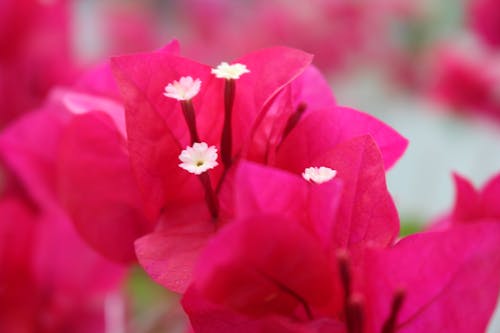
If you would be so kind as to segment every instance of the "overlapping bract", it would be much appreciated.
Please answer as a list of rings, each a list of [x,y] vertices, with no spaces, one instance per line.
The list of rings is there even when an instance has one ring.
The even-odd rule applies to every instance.
[[[337,246],[334,233],[325,240],[325,225],[329,222],[338,225],[345,221],[341,218],[321,222],[313,226],[305,222],[308,210],[299,203],[305,196],[294,190],[280,196],[276,190],[271,194],[279,208],[252,203],[260,197],[256,192],[236,196],[237,206],[249,207],[239,219],[226,227],[210,241],[201,255],[195,270],[193,282],[184,296],[183,305],[196,332],[230,332],[236,329],[248,332],[355,332],[483,332],[495,307],[500,283],[500,225],[494,220],[484,220],[480,223],[458,226],[439,232],[429,232],[406,237],[395,244],[377,245],[378,235],[368,236],[355,247]],[[278,171],[251,165],[240,165],[249,174],[260,172],[271,190],[293,185],[293,175],[285,175]],[[396,297],[402,297],[402,306],[396,311],[393,331],[386,328],[387,322],[393,312],[391,308]],[[323,186],[329,186],[332,197],[341,193],[339,184],[332,183],[314,186],[324,194],[328,193]],[[352,327],[353,319],[347,304],[359,304],[360,314],[353,320],[362,327],[358,330]],[[343,279],[341,260],[346,260],[349,268],[348,285]],[[282,207],[293,207],[305,214],[299,215]],[[375,214],[380,210],[375,206],[367,207]],[[295,204],[284,205],[279,203],[287,199]],[[353,225],[363,224],[361,220],[354,220]],[[352,235],[356,237],[356,228],[352,228]]]
[[[158,230],[136,242],[137,255],[142,265],[159,282],[171,289],[182,291],[188,285],[193,263],[207,238],[237,213],[231,198],[246,189],[234,179],[233,169],[216,168],[211,174],[212,186],[218,190],[220,213],[217,221],[213,221],[204,205],[204,192],[197,178],[178,167],[177,157],[189,141],[188,128],[182,115],[180,103],[164,96],[162,92],[167,84],[187,76],[201,80],[201,91],[192,99],[200,139],[210,145],[220,146],[224,111],[224,81],[211,74],[211,68],[173,54],[156,52],[113,58],[112,64],[125,104],[129,150],[133,169],[141,191],[147,217],[161,220]],[[232,121],[232,158],[235,164],[245,159],[292,171],[298,175],[307,167],[320,163],[335,164],[331,167],[342,169],[342,177],[354,183],[364,171],[363,148],[348,148],[342,153],[342,143],[363,135],[372,135],[381,150],[384,163],[377,166],[376,179],[402,155],[407,141],[388,126],[369,116],[354,110],[337,106],[328,86],[317,70],[310,66],[311,56],[298,50],[279,47],[254,52],[233,62],[245,65],[250,72],[235,81],[235,92]],[[357,165],[341,164],[342,154],[351,154],[350,149],[359,150]],[[346,202],[354,200],[367,189],[354,186],[346,196]],[[342,208],[347,219],[358,217],[352,202]],[[394,209],[388,194],[380,198],[387,209]],[[397,213],[392,213],[387,223],[397,228]],[[372,144],[360,138],[359,147]],[[394,235],[380,241],[391,242]],[[342,238],[348,237],[349,231],[344,231]]]
[[[184,297],[183,304],[190,317],[196,332],[230,332],[236,328],[250,332],[265,332],[264,328],[273,323],[277,332],[357,332],[348,330],[343,306],[343,290],[334,256],[321,249],[314,237],[292,221],[279,216],[254,215],[251,219],[238,221],[228,227],[211,242],[201,257],[194,282]],[[368,250],[364,261],[351,260],[355,294],[360,301],[364,328],[361,332],[383,332],[382,327],[391,314],[391,305],[396,294],[402,290],[404,294],[404,301],[397,318],[397,332],[483,332],[495,307],[497,294],[490,291],[498,291],[499,257],[498,245],[499,231],[498,224],[469,226],[444,232],[410,236],[389,249]],[[482,288],[491,292],[478,292],[476,288]]]
[[[484,221],[495,221],[500,222],[500,175],[495,175],[484,185],[482,189],[476,189],[470,181],[459,174],[455,173],[453,176],[455,187],[455,202],[453,208],[444,215],[436,220],[431,226],[431,228],[441,229],[463,224],[480,223]]]

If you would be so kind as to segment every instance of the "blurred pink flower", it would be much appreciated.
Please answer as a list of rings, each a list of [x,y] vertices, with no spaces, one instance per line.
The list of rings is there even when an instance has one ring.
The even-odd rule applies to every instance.
[[[474,31],[484,42],[493,47],[500,47],[500,0],[469,0],[468,9],[468,21]]]
[[[19,115],[39,105],[46,96],[50,88],[57,84],[69,83],[74,77],[76,73],[76,67],[72,59],[70,20],[70,1],[6,0],[0,4],[0,100],[2,104],[2,110],[0,114],[0,128]]]
[[[179,33],[185,33],[184,40],[187,56],[202,55],[204,61],[213,62],[222,58],[231,58],[255,49],[277,45],[288,45],[315,54],[315,64],[325,72],[338,71],[356,64],[382,60],[393,52],[398,47],[392,31],[395,22],[405,19],[415,11],[416,5],[412,2],[396,0],[357,1],[347,0],[299,0],[292,3],[277,0],[241,1],[213,0],[189,0],[178,4],[174,9],[180,18],[181,24],[174,20],[166,26],[171,30],[179,29]]]
[[[108,1],[103,4],[104,8],[97,7],[95,10],[97,15],[102,14],[99,29],[102,45],[105,56],[142,51],[146,51],[161,45],[159,37],[162,30],[158,27],[159,20],[154,16],[157,14],[154,8],[149,8],[148,1],[142,2],[120,2]]]
[[[453,108],[453,110],[461,113],[483,115],[499,120],[500,116],[500,59],[498,55],[480,47],[479,45],[473,46],[466,48],[462,48],[451,46],[446,46],[438,49],[435,63],[433,68],[430,89],[433,96],[439,101],[443,102]]]

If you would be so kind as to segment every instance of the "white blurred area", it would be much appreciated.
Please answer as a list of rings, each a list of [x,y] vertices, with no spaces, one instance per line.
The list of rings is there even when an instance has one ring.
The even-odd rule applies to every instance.
[[[342,80],[342,84],[335,84],[334,91],[339,103],[357,108],[374,115],[393,127],[410,141],[409,147],[403,157],[388,174],[388,186],[395,199],[401,218],[425,223],[451,208],[454,201],[454,187],[452,179],[452,172],[457,172],[472,180],[477,186],[481,186],[491,177],[500,171],[500,124],[483,119],[461,117],[442,107],[433,104],[428,101],[396,92],[377,75],[364,73]]]

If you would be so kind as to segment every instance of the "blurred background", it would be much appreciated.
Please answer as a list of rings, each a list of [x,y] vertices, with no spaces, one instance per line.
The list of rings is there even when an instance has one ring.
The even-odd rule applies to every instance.
[[[72,0],[1,0],[0,8],[0,130],[23,114],[40,105],[52,88],[71,84],[83,72],[112,55],[157,49],[175,37],[180,41],[182,55],[213,65],[266,46],[285,45],[302,49],[315,55],[314,62],[328,78],[338,102],[372,114],[391,125],[410,140],[408,151],[388,175],[388,182],[401,216],[404,234],[413,232],[449,209],[455,199],[451,173],[457,172],[473,180],[478,187],[500,170],[500,0],[490,0],[178,0]],[[128,273],[124,289],[126,296],[108,299],[114,318],[127,317],[127,328],[116,326],[113,332],[175,332],[183,330],[185,319],[175,297],[150,281],[138,267]],[[500,323],[493,323],[489,332],[500,332]]]

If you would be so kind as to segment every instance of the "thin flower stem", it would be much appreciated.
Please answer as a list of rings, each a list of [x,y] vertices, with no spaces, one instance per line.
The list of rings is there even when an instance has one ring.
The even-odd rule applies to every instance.
[[[189,130],[191,138],[191,144],[193,144],[197,142],[201,142],[200,139],[197,129],[196,122],[195,113],[193,105],[190,99],[185,101],[181,101],[181,106],[185,120]]]
[[[299,121],[302,117],[303,113],[305,112],[307,108],[307,104],[303,102],[299,103],[296,109],[293,114],[291,114],[284,129],[281,142],[285,141],[284,140],[294,128],[295,128]]]
[[[225,79],[224,98],[224,122],[221,140],[221,158],[226,170],[228,170],[232,163],[232,111],[234,103],[236,85],[235,87],[235,80],[231,79]]]
[[[347,306],[348,310],[346,312],[348,331],[350,333],[363,333],[364,318],[363,311],[363,302],[361,297],[357,297],[355,295],[350,298]]]
[[[352,292],[351,274],[349,264],[349,255],[346,249],[340,249],[337,253],[337,262],[341,281],[344,291],[344,311],[346,320],[347,332],[350,333],[363,333],[364,318],[363,311],[363,301],[362,296]]]
[[[205,199],[209,210],[211,215],[215,222],[216,219],[217,220],[219,213],[219,205],[217,197],[212,187],[210,179],[209,174],[206,172],[198,176],[204,188],[205,192]]]
[[[349,301],[350,296],[351,292],[351,280],[349,266],[349,261],[348,254],[346,250],[340,250],[337,254],[337,259],[339,270],[339,272],[344,291],[344,303],[346,308]]]
[[[405,292],[402,290],[398,290],[395,294],[393,298],[390,315],[389,316],[384,323],[381,333],[395,333],[396,331],[396,324],[397,318],[402,307],[405,297]]]

